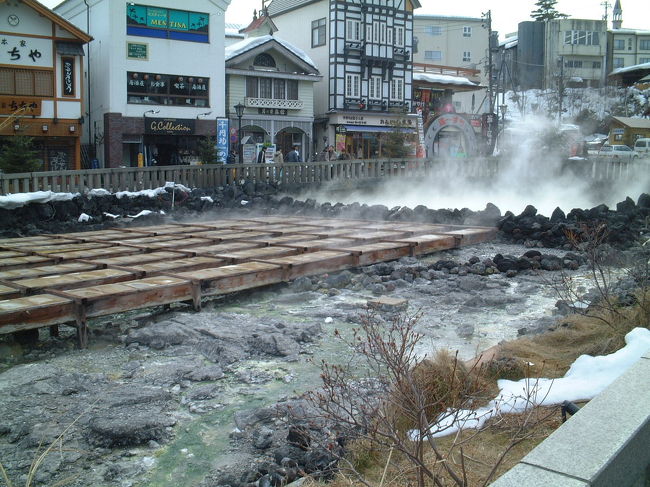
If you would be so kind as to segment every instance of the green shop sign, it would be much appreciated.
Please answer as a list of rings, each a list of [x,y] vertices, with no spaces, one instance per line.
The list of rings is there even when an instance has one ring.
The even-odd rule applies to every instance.
[[[142,43],[127,42],[127,58],[131,59],[146,60],[148,59],[148,44]]]
[[[209,26],[209,14],[189,11],[168,9],[164,8],[139,5],[127,5],[127,26],[134,26],[190,32],[201,32],[207,34]]]

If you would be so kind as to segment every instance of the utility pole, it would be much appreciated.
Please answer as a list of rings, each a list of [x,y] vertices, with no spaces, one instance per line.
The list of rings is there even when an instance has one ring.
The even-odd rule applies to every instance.
[[[607,25],[608,19],[608,8],[612,6],[610,3],[605,0],[599,4],[605,8],[605,13],[603,17],[603,21],[604,20],[606,25]]]
[[[563,99],[563,93],[564,85],[563,81],[564,65],[564,57],[560,55],[560,75],[558,81],[558,128],[561,124],[562,111]]]
[[[492,37],[491,14],[491,10],[489,10],[482,14],[484,21],[483,27],[487,27],[488,31],[488,75],[489,73],[488,88],[489,113],[494,113],[493,85],[493,70],[492,47]]]

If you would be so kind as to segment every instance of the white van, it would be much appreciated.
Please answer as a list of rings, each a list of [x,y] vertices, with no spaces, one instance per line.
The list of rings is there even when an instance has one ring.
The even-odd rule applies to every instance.
[[[640,155],[646,156],[650,156],[650,138],[638,138],[635,142],[633,150]]]

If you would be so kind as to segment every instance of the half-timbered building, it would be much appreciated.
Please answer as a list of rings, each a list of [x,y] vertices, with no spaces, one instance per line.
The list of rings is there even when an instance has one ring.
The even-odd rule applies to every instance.
[[[418,0],[273,0],[267,8],[282,37],[306,51],[324,75],[323,81],[315,84],[315,132],[322,146],[335,145],[338,152],[347,152],[350,156],[367,158],[382,156],[382,134],[397,131],[416,133],[416,118],[412,110],[413,10],[421,6]]]

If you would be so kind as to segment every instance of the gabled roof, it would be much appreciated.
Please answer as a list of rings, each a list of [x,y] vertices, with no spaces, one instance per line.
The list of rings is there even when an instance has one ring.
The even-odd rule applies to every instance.
[[[28,6],[54,23],[63,29],[69,32],[83,42],[87,43],[93,40],[91,36],[68,21],[40,3],[35,0],[22,0],[22,3]]]
[[[277,26],[274,23],[269,16],[264,15],[260,12],[260,16],[256,18],[246,27],[239,30],[239,33],[246,33],[254,31],[261,28],[266,23],[271,31],[272,32],[277,32],[278,30]]]
[[[247,58],[247,54],[252,55],[252,51],[262,46],[266,49],[274,47],[296,63],[314,74],[320,74],[315,64],[305,52],[286,41],[277,37],[269,35],[248,38],[226,47],[225,50],[225,57],[226,67],[230,67],[235,64]]]
[[[274,16],[283,14],[289,11],[297,9],[310,4],[319,2],[322,0],[272,0],[268,7],[269,15]],[[420,0],[409,0],[413,4],[413,8],[421,8]]]
[[[612,119],[622,124],[631,128],[644,129],[650,129],[650,119],[646,118],[624,117],[612,117]]]

